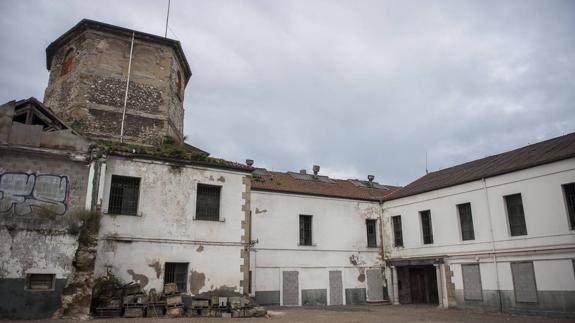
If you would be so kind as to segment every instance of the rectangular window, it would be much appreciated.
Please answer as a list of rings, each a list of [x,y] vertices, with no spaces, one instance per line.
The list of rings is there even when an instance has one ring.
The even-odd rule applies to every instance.
[[[463,204],[459,204],[457,205],[459,216],[461,231],[462,236],[462,240],[475,240],[474,234],[474,230],[472,217],[471,204],[469,203],[465,203]]]
[[[140,178],[123,176],[112,175],[109,200],[108,213],[112,214],[131,215],[137,215],[138,210],[138,206],[140,182]]]
[[[477,300],[481,301],[483,299],[482,294],[482,290],[480,270],[480,264],[464,264],[462,266],[462,270],[464,293],[464,300]]]
[[[515,297],[515,301],[523,303],[537,303],[537,292],[535,276],[533,264],[532,262],[516,262],[511,264],[512,275]]]
[[[511,236],[516,236],[527,235],[527,230],[525,220],[521,194],[519,193],[517,194],[509,195],[504,197],[507,209],[508,221],[509,221],[510,231]]]
[[[570,229],[575,231],[575,183],[572,183],[568,184],[562,185],[565,199],[567,207],[567,213],[568,213]]]
[[[309,246],[313,245],[312,244],[312,216],[310,215],[300,215],[299,217],[300,239],[300,245]]]
[[[26,289],[30,290],[45,291],[49,291],[54,289],[55,278],[55,274],[28,274],[26,278],[27,278],[26,285]]]
[[[393,216],[392,219],[394,238],[394,246],[397,247],[403,247],[402,227],[401,216],[399,215],[397,216]]]
[[[420,211],[421,222],[422,226],[423,242],[425,244],[433,244],[433,236],[432,225],[430,209],[425,211]]]
[[[198,184],[197,189],[196,212],[196,219],[199,220],[215,221],[219,221],[220,197],[221,187],[212,185]]]
[[[165,263],[164,280],[165,284],[171,283],[175,283],[177,287],[178,292],[186,293],[187,279],[188,263]]]
[[[376,248],[377,246],[377,220],[371,219],[366,219],[367,239],[367,247],[370,248]]]

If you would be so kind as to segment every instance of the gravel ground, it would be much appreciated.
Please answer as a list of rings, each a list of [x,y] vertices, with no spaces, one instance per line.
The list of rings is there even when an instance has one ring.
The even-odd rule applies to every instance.
[[[165,318],[150,319],[146,318],[132,319],[98,319],[92,322],[97,323],[115,322],[120,323],[149,323],[158,322],[162,323],[171,322],[179,323],[188,322],[199,323],[203,322],[218,323],[224,323],[228,322],[241,323],[255,322],[259,323],[268,322],[298,322],[325,323],[380,322],[479,322],[483,323],[508,322],[534,323],[539,322],[574,322],[572,320],[534,316],[504,314],[466,310],[444,309],[439,309],[433,306],[404,305],[400,306],[364,306],[304,307],[269,307],[270,318],[247,318],[243,319],[203,318],[198,317],[188,318],[177,318],[173,319]],[[25,321],[28,322],[51,322],[49,319],[39,321]],[[74,321],[58,320],[52,322],[63,323]]]

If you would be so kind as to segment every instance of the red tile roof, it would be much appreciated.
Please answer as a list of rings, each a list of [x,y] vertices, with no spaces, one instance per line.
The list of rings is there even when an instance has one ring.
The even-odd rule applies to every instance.
[[[314,179],[312,174],[308,174],[309,180],[302,179],[298,179],[298,173],[287,173],[268,171],[262,169],[258,169],[253,173],[252,190],[259,191],[270,191],[286,193],[322,196],[361,200],[378,201],[382,199],[386,196],[398,190],[400,187],[384,185],[374,182],[372,187],[365,185],[368,181],[348,180],[334,179],[323,176]]]

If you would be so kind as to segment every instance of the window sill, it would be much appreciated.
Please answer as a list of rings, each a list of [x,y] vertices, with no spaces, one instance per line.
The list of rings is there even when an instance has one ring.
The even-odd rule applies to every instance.
[[[122,214],[110,213],[106,211],[107,212],[102,212],[103,214],[108,215],[114,217],[118,216],[135,217],[142,217],[143,215],[142,213],[136,214]]]
[[[217,220],[198,219],[195,217],[193,217],[193,221],[197,221],[210,222],[217,222],[221,223],[225,222],[225,218],[221,218]]]
[[[317,244],[316,243],[309,245],[303,245],[298,243],[298,247],[306,247],[310,248],[313,247],[317,247]]]
[[[375,249],[380,248],[380,246],[366,246],[367,249]]]

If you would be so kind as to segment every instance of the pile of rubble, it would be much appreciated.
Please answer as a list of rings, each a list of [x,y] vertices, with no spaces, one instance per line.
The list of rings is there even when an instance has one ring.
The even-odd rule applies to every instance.
[[[123,317],[131,318],[144,317],[161,317],[165,316],[174,317],[191,316],[214,317],[262,317],[267,315],[265,308],[255,305],[250,298],[236,293],[220,295],[216,292],[206,293],[192,297],[178,292],[176,284],[172,283],[166,284],[163,292],[158,293],[153,288],[147,293],[141,289],[140,285],[136,283],[131,283],[120,287],[111,286],[101,292],[95,301],[96,305],[93,310],[93,315],[98,318]]]

